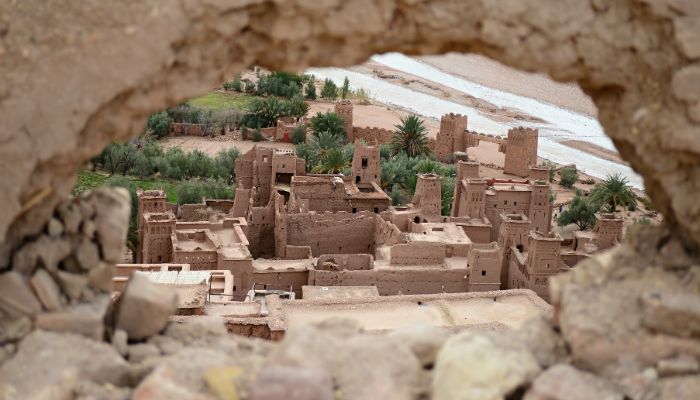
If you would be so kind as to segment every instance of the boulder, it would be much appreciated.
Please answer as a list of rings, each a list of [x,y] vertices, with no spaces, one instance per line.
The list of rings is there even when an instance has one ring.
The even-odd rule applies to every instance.
[[[506,397],[531,381],[540,371],[538,360],[526,347],[518,342],[508,342],[508,336],[497,340],[495,335],[467,331],[449,339],[438,354],[434,372],[433,387],[433,400],[498,400]],[[507,336],[513,333],[502,333]]]
[[[131,277],[119,300],[117,307],[115,328],[125,330],[130,340],[143,340],[158,333],[164,329],[171,315],[177,311],[178,303],[177,293],[172,288],[156,284],[149,279],[146,274],[135,272]]]
[[[105,317],[111,302],[109,295],[104,294],[97,297],[92,301],[88,303],[80,303],[56,312],[39,314],[35,320],[35,327],[48,331],[63,332],[78,334],[97,340],[102,340],[104,336]]]
[[[55,311],[61,308],[61,293],[59,287],[49,273],[42,269],[38,269],[34,274],[30,280],[31,285],[46,310],[51,311]]]
[[[101,188],[90,192],[89,198],[93,203],[96,210],[96,214],[94,220],[96,228],[98,241],[100,243],[104,260],[111,263],[117,263],[121,261],[125,248],[125,239],[127,234],[130,215],[131,203],[130,194],[126,189],[120,188]]]
[[[24,276],[17,272],[11,271],[0,275],[0,310],[11,316],[22,316],[26,315],[30,316],[41,312],[42,308],[41,304],[34,294],[27,281]]]
[[[283,398],[289,400],[334,400],[333,382],[326,371],[318,369],[297,368],[285,367],[270,367],[261,372],[251,387],[249,400],[277,400]]]
[[[76,381],[88,380],[99,384],[124,385],[127,380],[129,368],[125,360],[108,344],[76,335],[36,330],[21,340],[16,355],[0,367],[0,398],[15,399],[29,399],[38,398],[41,393],[52,387],[59,386],[68,375],[73,375]]]
[[[581,371],[567,364],[558,364],[545,371],[537,377],[522,400],[586,400],[590,399],[603,400],[623,400],[623,395],[615,389],[612,384],[589,373]]]

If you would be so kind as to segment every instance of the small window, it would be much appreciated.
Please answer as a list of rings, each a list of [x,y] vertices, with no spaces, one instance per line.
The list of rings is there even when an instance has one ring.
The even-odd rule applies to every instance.
[[[420,219],[419,216],[416,216],[414,219],[414,223],[420,223]]]
[[[514,201],[514,206],[517,206],[517,201]]]
[[[352,213],[357,213],[357,208],[352,208]]]
[[[365,169],[368,167],[368,159],[364,157],[362,159],[362,168]]]
[[[485,277],[486,276],[486,272],[487,271],[483,270],[481,272],[482,277]]]
[[[361,179],[362,178],[358,175],[357,177],[356,175],[355,182],[358,183],[359,183]]]
[[[507,200],[504,200],[504,205],[507,205]]]
[[[379,213],[379,208],[377,207],[374,208],[374,213]]]

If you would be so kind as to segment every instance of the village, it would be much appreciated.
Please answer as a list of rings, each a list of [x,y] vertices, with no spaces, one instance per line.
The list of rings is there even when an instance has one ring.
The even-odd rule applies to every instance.
[[[574,166],[545,165],[538,156],[538,130],[516,126],[504,137],[470,131],[465,115],[449,114],[442,116],[434,138],[425,137],[417,146],[427,155],[428,171],[415,173],[415,192],[395,197],[396,182],[382,182],[382,163],[391,162],[386,154],[396,142],[396,128],[358,126],[370,101],[356,98],[308,100],[310,87],[320,86],[320,92],[338,90],[332,83],[307,81],[306,110],[320,109],[314,117],[301,115],[277,118],[271,127],[248,129],[240,120],[221,125],[191,122],[171,122],[162,141],[167,146],[209,146],[216,150],[228,143],[247,150],[236,157],[232,173],[236,180],[233,198],[202,198],[190,204],[169,203],[164,189],[136,189],[136,244],[124,263],[117,265],[116,287],[123,289],[133,273],[144,273],[159,284],[175,287],[180,295],[178,319],[214,315],[224,317],[229,331],[250,336],[280,339],[289,324],[330,315],[342,315],[346,310],[373,304],[364,314],[350,313],[369,331],[384,331],[396,326],[407,326],[426,317],[419,311],[391,312],[392,318],[377,318],[402,304],[476,304],[485,298],[509,296],[485,317],[449,317],[459,325],[515,326],[549,302],[548,278],[574,268],[581,260],[621,242],[627,225],[639,221],[630,215],[659,219],[655,212],[621,210],[617,213],[590,209],[582,220],[557,225],[557,215],[571,207],[572,198],[581,196],[581,189],[554,183],[556,174],[577,173]],[[308,154],[303,147],[332,131],[345,146],[347,161],[320,169],[319,154]],[[260,88],[267,78],[290,75],[260,72],[224,86],[248,91],[255,80]],[[455,325],[441,317],[428,318],[435,326]],[[424,122],[412,115],[397,117],[402,124],[411,118],[422,127]],[[217,96],[242,96],[225,88],[215,92]],[[332,152],[314,143],[312,152]],[[533,290],[512,295],[510,289]],[[479,157],[500,163],[481,164]],[[453,178],[443,171],[453,167]],[[325,122],[324,132],[314,127]],[[585,177],[590,191],[592,178]]]

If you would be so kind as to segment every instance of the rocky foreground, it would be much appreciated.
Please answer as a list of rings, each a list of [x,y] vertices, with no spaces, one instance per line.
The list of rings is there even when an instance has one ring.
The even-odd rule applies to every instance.
[[[334,319],[289,330],[281,343],[230,335],[220,319],[205,319],[189,325],[167,322],[178,305],[172,293],[136,275],[114,305],[108,298],[103,274],[82,266],[93,265],[99,268],[114,256],[103,251],[113,236],[99,232],[122,232],[123,213],[114,211],[109,219],[100,219],[100,209],[122,210],[124,192],[100,191],[58,206],[56,216],[46,225],[44,233],[15,252],[14,270],[0,275],[0,279],[14,282],[13,291],[0,294],[0,309],[13,311],[2,318],[0,357],[0,398],[5,399],[404,399],[700,399],[700,266],[666,228],[644,227],[633,233],[625,244],[580,264],[573,272],[559,276],[552,282],[553,315],[531,319],[518,331],[467,331],[456,335],[435,328],[417,327],[384,335],[366,335],[349,321]],[[58,255],[46,252],[47,244],[65,241],[67,249]],[[80,250],[93,245],[99,251]]]

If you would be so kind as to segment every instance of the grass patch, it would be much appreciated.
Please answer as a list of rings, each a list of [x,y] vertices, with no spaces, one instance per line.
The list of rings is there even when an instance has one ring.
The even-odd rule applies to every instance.
[[[217,110],[232,109],[236,109],[244,111],[248,109],[251,103],[257,96],[241,93],[233,93],[216,91],[190,100],[189,103],[194,106],[205,109]]]
[[[164,189],[167,201],[173,203],[177,202],[177,198],[176,191],[180,181],[173,181],[158,179],[141,179],[127,175],[126,178],[130,180],[136,187],[145,190]],[[72,191],[72,195],[76,196],[85,191],[90,190],[105,185],[110,178],[107,174],[99,172],[87,171],[84,170],[79,172],[76,182]],[[116,177],[121,177],[121,175],[113,175]]]

